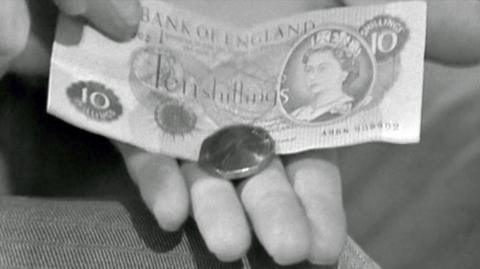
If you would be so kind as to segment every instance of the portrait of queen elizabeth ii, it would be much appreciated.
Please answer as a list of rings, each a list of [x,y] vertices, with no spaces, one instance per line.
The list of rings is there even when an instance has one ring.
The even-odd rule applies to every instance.
[[[373,63],[364,42],[354,34],[342,29],[326,29],[313,34],[297,45],[293,50],[285,66],[281,96],[282,106],[292,120],[308,123],[314,123],[328,121],[351,113],[367,94],[373,80]]]
[[[294,110],[291,114],[295,119],[306,121],[311,121],[327,113],[341,115],[349,113],[352,108],[353,97],[344,92],[343,87],[348,78],[353,74],[355,66],[354,57],[348,57],[342,49],[328,45],[324,45],[319,47],[309,49],[305,53],[302,60],[304,67],[305,82],[308,91],[312,93],[314,97],[311,102]]]

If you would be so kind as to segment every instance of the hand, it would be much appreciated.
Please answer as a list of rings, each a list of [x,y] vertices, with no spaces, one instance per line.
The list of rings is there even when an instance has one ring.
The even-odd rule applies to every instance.
[[[140,6],[137,0],[58,0],[48,1],[26,0],[2,0],[0,12],[0,78],[8,71],[11,71],[25,75],[40,74],[47,74],[57,14],[57,8],[62,12],[70,15],[81,16],[111,38],[119,41],[132,38],[136,31],[141,14]]]
[[[187,216],[189,211],[189,203],[186,199],[191,198],[191,211],[210,250],[222,260],[227,261],[238,259],[247,250],[251,239],[247,218],[250,220],[253,230],[270,255],[280,264],[290,264],[307,258],[315,263],[329,263],[334,262],[341,248],[345,234],[345,225],[341,195],[339,171],[334,160],[335,152],[315,151],[284,158],[283,163],[277,160],[266,170],[260,174],[247,180],[235,188],[231,183],[205,174],[193,163],[182,164],[178,169],[175,161],[163,156],[153,155],[130,148],[122,150],[131,174],[138,184],[142,195],[162,227],[168,230],[176,230]],[[459,43],[468,29],[477,29],[478,24],[465,25],[465,21],[476,20],[476,3],[465,1],[461,4],[446,1],[430,6],[428,25],[427,54],[429,58],[448,63],[474,63],[480,61],[480,50],[471,44],[478,44],[478,35],[467,35],[469,42]],[[451,7],[454,3],[461,16],[452,16]],[[361,4],[362,1],[346,1],[345,4]],[[158,165],[160,160],[171,165]],[[444,35],[444,30],[448,30],[449,35]]]
[[[267,169],[235,186],[232,182],[207,174],[198,167],[196,163],[182,163],[177,166],[177,161],[162,155],[151,154],[121,143],[120,148],[131,176],[138,186],[142,197],[162,228],[171,231],[178,229],[188,216],[192,215],[210,251],[223,261],[237,260],[247,252],[251,242],[251,228],[261,243],[277,263],[285,265],[308,260],[317,264],[331,264],[336,262],[345,242],[346,234],[346,225],[342,202],[340,176],[335,161],[335,151],[321,151],[309,152],[274,160]],[[227,6],[217,5],[215,10],[199,4],[194,7],[196,11],[207,15],[239,24],[252,23],[261,18],[267,20],[262,12],[252,13],[252,10],[267,10],[264,8],[254,8],[250,5],[238,2],[233,9],[230,1]],[[275,15],[279,16],[306,10],[305,2],[298,1],[285,6],[275,6]],[[333,1],[317,3],[317,8],[334,5]],[[257,4],[271,6],[271,1]]]
[[[345,224],[340,200],[338,174],[333,166],[319,156],[307,158],[311,163],[291,158],[286,170],[278,158],[267,170],[245,182],[236,190],[230,182],[208,176],[191,163],[181,165],[183,176],[175,160],[164,156],[145,153],[126,146],[121,147],[131,174],[138,185],[147,204],[159,221],[160,225],[167,230],[177,229],[186,218],[189,211],[189,189],[191,194],[193,214],[210,249],[222,260],[234,260],[240,258],[249,247],[251,236],[245,213],[242,207],[243,203],[260,240],[279,263],[289,264],[310,257],[313,261],[321,263],[331,263],[335,261],[342,246],[345,234]],[[56,17],[57,9],[69,15],[80,15],[110,37],[117,40],[126,40],[135,32],[140,14],[137,1],[77,0],[56,0],[51,3],[28,0],[4,0],[0,15],[0,76],[9,71],[25,74],[47,74]],[[316,162],[334,169],[329,170],[333,179],[327,176],[325,180],[333,182],[331,194],[324,186],[313,193],[299,177],[299,169],[302,165],[313,166]],[[334,221],[324,222],[322,212],[311,212],[316,206],[317,200],[311,196],[317,193],[326,193],[324,208],[334,219],[338,218],[338,226]],[[314,235],[324,233],[331,225],[337,232],[326,232],[322,240],[311,240],[310,231],[314,231]],[[260,18],[265,14],[257,13],[255,17]],[[301,200],[296,193],[293,185],[301,195]],[[313,220],[308,219],[305,211]],[[284,13],[291,12],[286,8]],[[321,223],[332,223],[325,226]],[[240,199],[235,192],[240,193]]]

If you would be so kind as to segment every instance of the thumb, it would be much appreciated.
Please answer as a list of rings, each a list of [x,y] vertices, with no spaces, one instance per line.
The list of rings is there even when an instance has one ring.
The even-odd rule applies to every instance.
[[[131,38],[136,32],[140,20],[141,12],[141,8],[138,0],[53,0],[61,10],[67,14],[76,16],[80,15],[84,17],[93,25],[110,37],[119,41]]]

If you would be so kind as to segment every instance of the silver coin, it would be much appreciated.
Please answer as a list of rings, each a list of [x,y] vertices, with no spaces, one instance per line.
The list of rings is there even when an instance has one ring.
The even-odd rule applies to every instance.
[[[254,175],[265,169],[275,156],[275,142],[265,129],[258,127],[243,125],[234,125],[219,130],[204,140],[202,144],[198,164],[205,170],[217,176],[231,180],[243,178]]]

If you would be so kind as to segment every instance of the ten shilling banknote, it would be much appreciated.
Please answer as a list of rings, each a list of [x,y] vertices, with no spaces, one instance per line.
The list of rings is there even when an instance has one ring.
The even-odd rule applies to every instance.
[[[235,124],[249,124],[264,127],[275,140],[277,154],[287,154],[315,148],[335,147],[371,141],[402,143],[418,142],[420,129],[426,14],[426,4],[418,1],[313,11],[267,22],[245,29],[211,19],[158,0],[144,0],[142,18],[137,36],[132,41],[120,44],[110,40],[91,28],[69,18],[60,18],[52,58],[50,80],[48,111],[70,123],[93,132],[138,146],[152,152],[157,152],[180,158],[196,160],[202,143],[205,138],[220,128]]]

